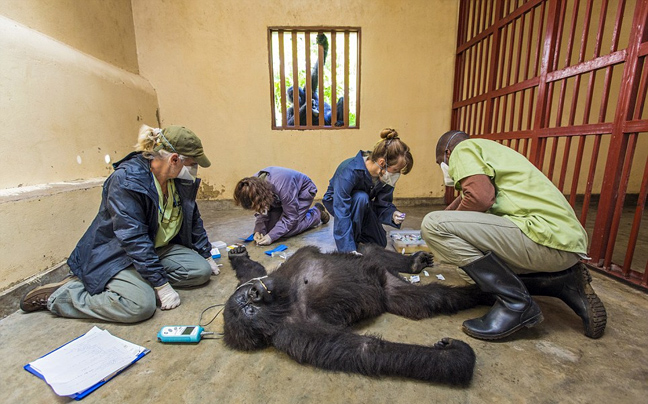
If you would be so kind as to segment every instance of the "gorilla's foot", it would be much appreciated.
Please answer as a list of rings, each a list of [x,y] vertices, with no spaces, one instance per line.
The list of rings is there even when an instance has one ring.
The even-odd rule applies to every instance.
[[[434,344],[433,347],[441,352],[443,356],[436,359],[444,363],[446,367],[443,371],[447,371],[445,378],[443,377],[437,381],[442,381],[446,383],[462,386],[466,386],[470,384],[473,376],[475,361],[475,354],[472,348],[466,343],[462,341],[446,337]],[[443,370],[439,367],[438,372]]]
[[[455,340],[454,340],[450,338],[446,337],[436,343],[434,345],[435,348],[445,348],[450,346]]]

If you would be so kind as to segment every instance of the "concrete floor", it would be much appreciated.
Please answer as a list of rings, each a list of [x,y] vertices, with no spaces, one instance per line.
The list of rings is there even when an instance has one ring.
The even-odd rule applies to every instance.
[[[179,291],[183,303],[177,309],[156,313],[152,319],[136,325],[120,325],[91,321],[57,318],[48,312],[24,313],[18,311],[0,320],[0,354],[4,369],[0,374],[0,403],[50,403],[71,401],[56,395],[44,382],[22,369],[24,365],[97,325],[117,336],[148,348],[152,351],[136,364],[84,399],[85,403],[304,403],[434,402],[449,403],[644,403],[648,394],[648,334],[648,295],[593,272],[593,286],[607,307],[608,327],[602,339],[592,340],[582,335],[580,319],[562,302],[552,298],[537,298],[546,320],[532,329],[524,329],[503,342],[485,342],[473,339],[462,333],[461,324],[464,320],[483,315],[489,308],[480,307],[454,315],[414,321],[386,314],[357,328],[357,332],[381,334],[387,340],[430,345],[443,337],[457,338],[470,343],[478,355],[473,384],[464,389],[394,378],[377,379],[340,373],[333,373],[298,364],[272,348],[252,353],[230,351],[220,340],[204,340],[196,345],[165,345],[156,341],[156,333],[163,325],[196,324],[203,309],[213,304],[223,303],[235,288],[236,280],[227,259],[220,259],[223,272],[204,287]],[[253,217],[243,210],[217,210],[214,203],[203,202],[200,207],[211,241],[222,240],[229,244],[249,235],[253,227]],[[327,251],[333,250],[332,222],[292,239],[280,241],[293,253],[300,246],[314,244]],[[422,282],[436,281],[436,274],[444,274],[446,284],[458,284],[462,282],[451,266],[437,265],[427,269],[431,276]],[[403,208],[408,214],[403,228],[417,229],[430,207]],[[250,246],[250,254],[269,268],[274,268],[283,259],[266,256],[263,252],[271,248]],[[209,331],[222,331],[221,316],[205,328]],[[215,313],[212,309],[205,316],[207,322]]]

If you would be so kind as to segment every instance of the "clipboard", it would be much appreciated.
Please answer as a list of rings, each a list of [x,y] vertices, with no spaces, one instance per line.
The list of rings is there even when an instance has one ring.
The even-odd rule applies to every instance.
[[[148,349],[144,348],[131,362],[120,368],[116,371],[103,378],[93,385],[81,391],[69,395],[65,395],[65,397],[70,397],[77,401],[81,400],[97,389],[128,368],[151,351]],[[32,367],[31,362],[23,366],[25,370],[41,379],[49,384],[44,375]],[[87,334],[86,333],[62,345],[37,359],[44,358],[56,352]]]

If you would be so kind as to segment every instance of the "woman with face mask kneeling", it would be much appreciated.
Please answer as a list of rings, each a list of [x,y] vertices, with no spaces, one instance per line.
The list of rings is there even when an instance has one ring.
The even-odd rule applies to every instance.
[[[398,133],[394,129],[386,128],[380,132],[381,139],[371,152],[359,151],[356,156],[342,162],[329,182],[329,186],[323,198],[324,207],[335,217],[334,228],[334,236],[338,252],[357,252],[359,243],[377,244],[383,247],[387,245],[386,233],[382,226],[383,223],[399,229],[405,217],[404,213],[398,211],[393,202],[394,187],[400,175],[409,173],[413,166],[413,158],[408,146],[400,140]]]
[[[162,310],[172,309],[180,305],[180,297],[173,287],[192,287],[208,282],[212,274],[218,275],[219,270],[210,253],[211,247],[195,200],[200,180],[195,178],[198,166],[209,167],[211,163],[205,155],[199,138],[189,129],[179,126],[171,126],[161,130],[142,125],[135,150],[113,166],[115,170],[103,184],[102,199],[98,214],[71,254],[68,263],[73,275],[60,282],[35,288],[27,293],[20,302],[22,311],[48,310],[59,316],[74,318],[90,318],[119,323],[131,323],[148,319],[156,312],[156,299]]]

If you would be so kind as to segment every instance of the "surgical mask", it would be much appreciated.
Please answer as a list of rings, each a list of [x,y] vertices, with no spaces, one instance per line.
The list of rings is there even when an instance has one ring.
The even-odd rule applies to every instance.
[[[379,165],[375,160],[374,162],[375,164],[379,166],[380,170],[383,171],[383,174],[379,176],[379,180],[385,184],[394,187],[400,176],[400,172],[394,173],[388,172],[387,170],[389,167],[386,163],[384,167]]]
[[[385,170],[384,174],[380,177],[380,180],[385,184],[394,187],[399,178],[401,174],[399,173],[392,173]]]
[[[178,178],[184,180],[193,181],[191,182],[195,181],[197,172],[197,166],[191,166],[191,167],[182,165],[183,166],[180,172],[177,177]]]
[[[449,167],[445,162],[441,162],[440,167],[443,173],[444,179],[444,184],[447,186],[454,186],[455,182],[449,174]]]

